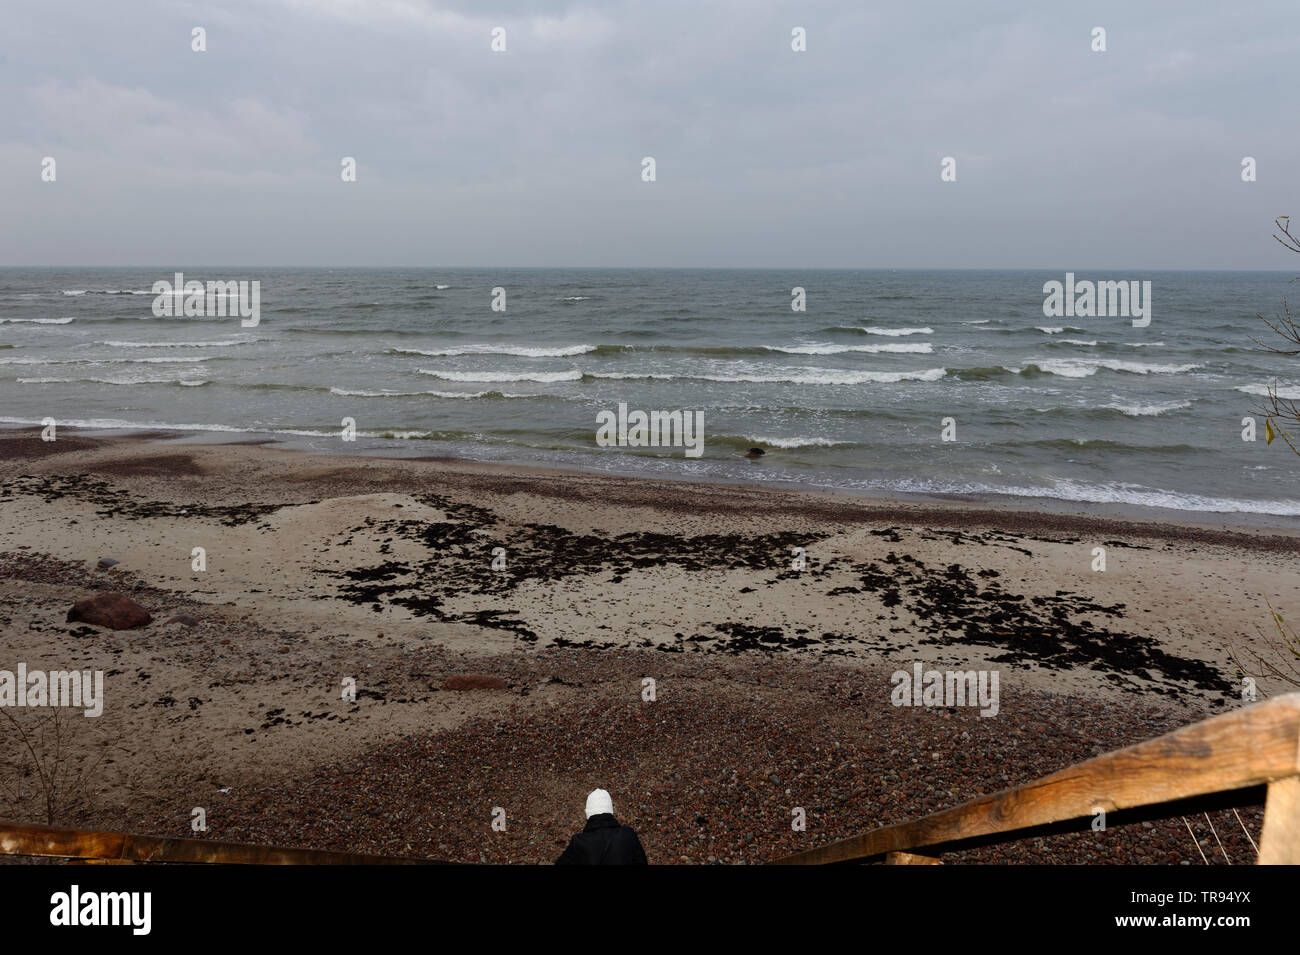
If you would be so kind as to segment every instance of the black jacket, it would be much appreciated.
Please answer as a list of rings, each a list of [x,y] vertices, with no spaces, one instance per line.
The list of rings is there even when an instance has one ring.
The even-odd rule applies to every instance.
[[[634,830],[628,826],[620,825],[611,813],[603,813],[590,816],[583,831],[573,836],[568,846],[556,862],[557,865],[648,865],[644,850]]]

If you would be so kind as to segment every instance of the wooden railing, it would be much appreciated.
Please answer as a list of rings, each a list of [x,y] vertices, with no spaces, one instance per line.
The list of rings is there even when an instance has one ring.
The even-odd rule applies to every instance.
[[[359,854],[191,839],[170,838],[66,829],[20,824],[0,823],[0,854],[59,858],[76,862],[111,864],[156,863],[202,863],[268,865],[374,865],[441,864],[434,860]]]
[[[912,821],[882,828],[779,859],[773,864],[819,864],[878,861],[890,864],[936,864],[944,853],[1043,835],[1090,829],[1097,809],[1104,810],[1106,828],[1214,809],[1265,804],[1258,864],[1300,864],[1300,693],[1293,693],[1218,716],[1154,739],[1089,760],[1024,785],[980,798]]]

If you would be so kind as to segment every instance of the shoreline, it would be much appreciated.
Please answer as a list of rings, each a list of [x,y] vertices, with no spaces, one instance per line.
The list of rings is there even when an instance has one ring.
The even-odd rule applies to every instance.
[[[783,481],[736,482],[704,475],[676,475],[602,469],[578,464],[563,466],[506,459],[494,460],[440,454],[412,455],[403,448],[380,445],[344,448],[316,447],[277,432],[233,432],[162,429],[94,429],[60,426],[60,432],[94,442],[131,442],[190,448],[259,447],[290,454],[359,460],[421,463],[494,474],[517,472],[555,478],[568,475],[658,485],[721,488],[740,494],[768,492],[800,496],[911,513],[924,510],[961,512],[992,523],[998,514],[1026,514],[1031,524],[1077,519],[1079,526],[1115,530],[1132,523],[1146,527],[1186,528],[1229,533],[1300,535],[1300,516],[1243,511],[1201,511],[1114,502],[1073,501],[1060,498],[988,493],[976,495],[906,492],[876,493],[857,487],[801,484]],[[0,423],[0,442],[15,434],[39,435],[39,427]]]

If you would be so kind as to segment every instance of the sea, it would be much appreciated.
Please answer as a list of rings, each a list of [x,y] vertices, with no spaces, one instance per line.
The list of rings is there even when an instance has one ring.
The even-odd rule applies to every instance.
[[[1300,293],[1293,272],[1076,272],[1076,280],[1151,282],[1150,323],[1137,328],[1129,317],[1045,316],[1045,282],[1065,282],[1065,271],[601,269],[271,269],[168,266],[156,268],[0,269],[0,426],[33,427],[52,417],[59,427],[106,432],[173,430],[192,441],[267,439],[314,451],[468,459],[687,480],[770,485],[882,496],[1132,507],[1193,515],[1300,516],[1300,458],[1280,440],[1266,443],[1263,397],[1271,386],[1284,398],[1300,399],[1300,355],[1275,354],[1256,341],[1285,346],[1264,324]],[[702,412],[704,443],[698,458],[677,447],[602,446],[597,441],[599,415],[626,410]],[[250,327],[236,315],[155,315],[155,282],[174,282],[177,271],[187,280],[259,282],[259,321]]]

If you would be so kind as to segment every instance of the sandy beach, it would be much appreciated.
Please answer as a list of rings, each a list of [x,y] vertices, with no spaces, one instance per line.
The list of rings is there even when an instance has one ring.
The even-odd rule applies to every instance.
[[[637,828],[652,862],[757,862],[1034,778],[1088,757],[1242,704],[1230,648],[1268,652],[1268,604],[1285,614],[1300,606],[1300,534],[1291,529],[1052,513],[978,503],[897,502],[716,484],[691,484],[454,461],[309,454],[258,444],[180,444],[159,433],[107,438],[62,429],[53,443],[26,429],[0,434],[0,668],[104,670],[104,714],[66,729],[71,778],[85,766],[84,788],[69,783],[56,823],[191,837],[193,809],[204,808],[210,838],[494,862],[551,862],[581,822],[582,796],[596,784],[610,789],[621,818]],[[1180,820],[1089,836],[1065,836],[963,854],[971,861],[1202,862]],[[1002,700],[991,719],[972,708],[892,706],[892,672],[924,668],[998,671]],[[45,806],[12,724],[5,722],[1,813],[8,819],[45,822]],[[116,631],[65,620],[74,601],[100,591],[124,592],[154,616],[149,626]],[[1225,851],[1245,861],[1253,850],[1230,812],[1214,822]],[[501,689],[449,690],[447,680],[472,673],[497,678]],[[792,807],[806,809],[807,831],[791,830]],[[1257,840],[1259,814],[1240,814]],[[495,809],[504,809],[505,831],[492,829]],[[1217,846],[1201,819],[1202,848]]]

